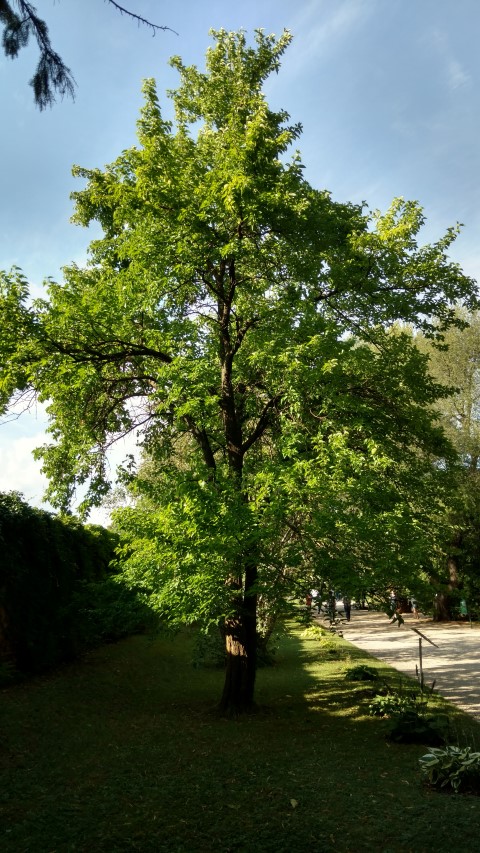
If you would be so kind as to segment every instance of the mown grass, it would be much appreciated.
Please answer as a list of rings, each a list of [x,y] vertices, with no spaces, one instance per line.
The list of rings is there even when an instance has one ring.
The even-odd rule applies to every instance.
[[[259,671],[257,697],[261,709],[256,715],[234,720],[221,719],[214,713],[224,677],[220,671],[192,668],[192,636],[186,633],[172,640],[135,637],[90,653],[83,661],[31,682],[1,691],[1,773],[0,850],[39,853],[59,851],[165,851],[171,853],[301,851],[378,851],[382,852],[474,850],[480,811],[480,797],[439,794],[422,787],[417,762],[425,747],[392,744],[385,739],[386,722],[367,715],[371,684],[345,680],[346,668],[364,662],[389,671],[340,639],[325,645],[297,629],[282,637],[276,667]],[[473,720],[456,711],[456,728],[479,746],[480,728]]]

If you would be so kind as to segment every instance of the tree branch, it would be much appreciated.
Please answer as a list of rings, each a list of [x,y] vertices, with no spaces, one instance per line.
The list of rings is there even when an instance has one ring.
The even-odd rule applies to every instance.
[[[245,453],[255,442],[261,438],[268,426],[270,421],[270,413],[272,408],[276,406],[281,399],[281,393],[272,398],[266,403],[255,428],[250,435],[242,445],[242,453]]]
[[[78,347],[61,343],[50,338],[47,338],[48,343],[52,346],[54,350],[70,357],[74,361],[78,363],[86,362],[87,363],[117,363],[136,356],[142,356],[154,358],[164,363],[169,364],[173,361],[172,357],[167,354],[145,346],[125,342],[120,339],[112,339],[104,342],[97,347],[85,345]],[[124,347],[118,352],[102,351],[102,347],[106,347],[110,345]]]
[[[13,59],[17,57],[19,50],[27,45],[30,35],[34,36],[37,42],[40,53],[40,57],[36,71],[29,84],[33,87],[35,101],[41,110],[53,103],[57,92],[63,97],[67,94],[74,99],[75,87],[75,81],[70,70],[64,63],[60,56],[53,50],[45,21],[39,18],[33,5],[25,0],[14,0],[20,12],[20,16],[14,12],[11,3],[6,0],[0,0],[0,20],[4,25],[2,42],[5,55]]]
[[[105,0],[116,8],[121,14],[125,14],[129,16],[135,20],[140,24],[142,24],[152,29],[153,33],[155,34],[157,30],[169,31],[177,35],[179,33],[167,26],[163,25],[158,25],[153,23],[139,15],[128,10],[121,6],[114,0]]]
[[[216,467],[216,461],[211,446],[209,438],[205,429],[199,429],[194,420],[190,415],[185,415],[184,419],[191,432],[201,449],[203,454],[205,463],[207,467],[215,471]]]
[[[255,316],[245,323],[243,327],[239,328],[237,323],[237,334],[235,342],[231,352],[235,355],[238,351],[248,330],[254,326],[259,320],[259,317]]]
[[[33,89],[35,102],[40,110],[53,105],[57,93],[63,98],[66,94],[74,100],[76,82],[70,70],[65,64],[60,56],[52,47],[46,22],[36,14],[36,9],[29,0],[0,0],[0,22],[3,26],[2,43],[3,51],[7,57],[15,59],[21,49],[27,45],[31,34],[35,38],[40,52],[40,56],[35,73],[30,82]],[[168,31],[179,34],[166,25],[158,25],[125,8],[113,0],[106,0],[122,14],[126,15],[151,29],[154,35],[159,30]],[[15,5],[19,13],[13,10]]]

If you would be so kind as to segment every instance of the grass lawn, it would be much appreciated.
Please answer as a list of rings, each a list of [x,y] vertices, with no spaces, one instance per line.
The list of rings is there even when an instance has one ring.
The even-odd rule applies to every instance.
[[[135,637],[93,652],[80,662],[33,681],[0,691],[0,850],[37,853],[60,851],[166,851],[170,853],[325,851],[384,853],[479,850],[480,798],[469,795],[449,795],[424,789],[419,776],[418,758],[427,748],[392,744],[385,737],[386,721],[367,716],[370,683],[345,681],[345,669],[364,661],[391,675],[391,671],[340,639],[333,653],[317,639],[305,637],[299,628],[281,638],[277,667],[259,670],[257,696],[261,711],[255,716],[233,720],[218,719],[213,710],[224,680],[222,671],[192,668],[192,637],[187,633],[174,639]],[[455,713],[455,726],[460,735],[480,749],[480,726],[459,711]]]

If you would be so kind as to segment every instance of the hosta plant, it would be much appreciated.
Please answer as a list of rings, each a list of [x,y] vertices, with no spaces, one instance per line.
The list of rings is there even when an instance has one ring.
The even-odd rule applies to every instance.
[[[480,752],[475,752],[469,747],[446,746],[442,748],[432,748],[419,759],[421,771],[426,781],[434,787],[443,788],[451,788],[457,793],[461,790],[472,790],[480,791]]]

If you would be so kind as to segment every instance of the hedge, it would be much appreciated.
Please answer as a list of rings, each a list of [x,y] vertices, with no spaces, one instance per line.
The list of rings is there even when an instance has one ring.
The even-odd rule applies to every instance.
[[[0,664],[27,673],[39,672],[71,659],[90,646],[142,630],[152,617],[146,601],[140,593],[126,588],[111,565],[117,540],[111,531],[99,526],[84,526],[72,518],[59,518],[46,511],[29,506],[18,492],[0,493]]]

